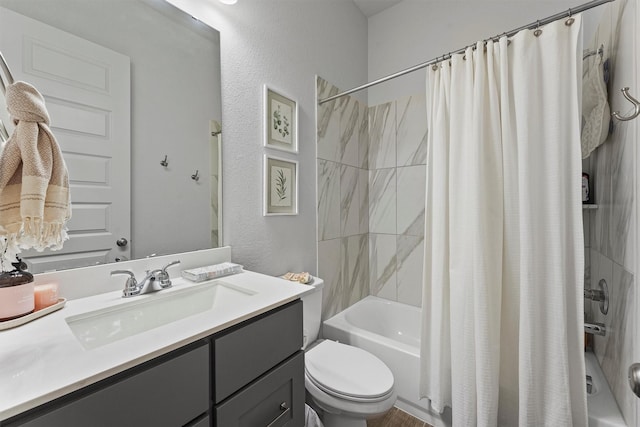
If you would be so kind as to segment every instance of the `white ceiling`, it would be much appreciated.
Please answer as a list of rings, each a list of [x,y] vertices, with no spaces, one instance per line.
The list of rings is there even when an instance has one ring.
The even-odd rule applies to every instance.
[[[357,7],[362,11],[365,16],[369,17],[378,13],[396,4],[401,2],[403,0],[353,0]]]

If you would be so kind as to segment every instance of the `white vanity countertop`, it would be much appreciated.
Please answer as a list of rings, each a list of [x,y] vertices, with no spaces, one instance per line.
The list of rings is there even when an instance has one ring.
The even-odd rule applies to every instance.
[[[124,299],[120,290],[68,301],[64,308],[27,324],[0,332],[0,421],[62,396],[190,343],[294,300],[311,291],[311,287],[256,273],[246,271],[216,280],[257,292],[240,304],[231,304],[222,308],[214,308],[90,350],[85,349],[73,334],[65,319],[72,316],[171,293],[179,290],[216,282],[193,283],[181,278],[173,278],[173,288],[155,293]]]

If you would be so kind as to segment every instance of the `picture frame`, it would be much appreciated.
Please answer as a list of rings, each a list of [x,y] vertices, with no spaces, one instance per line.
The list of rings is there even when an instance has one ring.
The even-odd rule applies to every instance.
[[[283,215],[298,215],[298,162],[264,154],[264,187],[263,191],[264,207],[263,216]]]
[[[265,84],[264,89],[264,146],[270,148],[294,153],[298,153],[298,105],[297,101],[277,91]]]

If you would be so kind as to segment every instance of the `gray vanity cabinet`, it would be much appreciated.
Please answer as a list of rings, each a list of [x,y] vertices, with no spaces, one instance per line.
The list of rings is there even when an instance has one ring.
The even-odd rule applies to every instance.
[[[293,427],[300,427],[304,425],[304,400],[305,396],[304,375],[304,352],[299,352],[294,356],[234,395],[220,404],[215,406],[214,413],[217,427],[254,427],[259,426],[280,427],[284,426]]]
[[[249,427],[302,427],[304,423],[304,356],[302,350],[302,301],[296,300],[215,334],[45,404],[5,421],[0,421],[0,427]]]
[[[209,347],[206,342],[200,342],[196,347],[180,354],[171,353],[169,359],[161,358],[162,362],[155,361],[151,367],[137,367],[125,372],[126,376],[119,376],[86,388],[45,405],[13,422],[1,425],[9,427],[19,426],[30,427],[115,427],[141,427],[145,426],[164,427],[176,427],[186,425],[208,411],[210,403],[209,398]]]
[[[303,333],[302,302],[298,301],[266,314],[219,335],[213,341],[214,379],[213,386],[215,427],[281,427],[300,427],[304,425],[304,355],[301,350]]]

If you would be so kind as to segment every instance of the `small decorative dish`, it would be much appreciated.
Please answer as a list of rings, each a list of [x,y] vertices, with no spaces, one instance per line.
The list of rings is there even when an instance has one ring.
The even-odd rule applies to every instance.
[[[4,321],[0,321],[0,331],[16,327],[32,321],[39,318],[63,308],[67,300],[64,298],[59,298],[57,303],[42,309],[38,310],[26,315],[16,318],[9,320]]]

